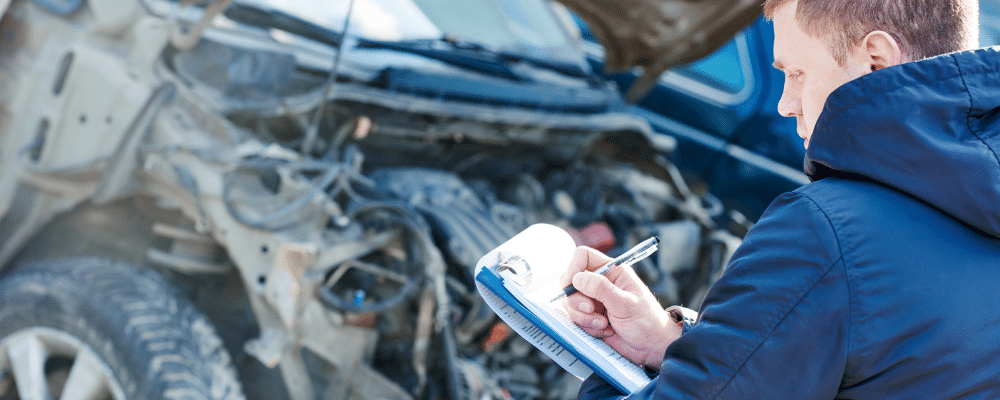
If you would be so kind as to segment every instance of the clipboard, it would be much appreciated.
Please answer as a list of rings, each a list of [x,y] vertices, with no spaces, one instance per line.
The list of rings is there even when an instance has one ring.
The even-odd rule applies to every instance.
[[[552,225],[537,224],[529,227],[508,241],[482,257],[477,265],[475,277],[478,290],[486,302],[501,319],[522,337],[555,361],[568,372],[582,380],[595,372],[625,394],[630,394],[642,388],[651,380],[644,370],[618,353],[600,339],[592,337],[571,321],[562,306],[561,302],[547,302],[561,291],[558,280],[568,265],[576,246],[573,240],[565,230]]]

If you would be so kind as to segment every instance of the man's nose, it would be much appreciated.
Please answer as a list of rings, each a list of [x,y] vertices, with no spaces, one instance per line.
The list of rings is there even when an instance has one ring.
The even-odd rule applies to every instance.
[[[780,115],[787,117],[794,117],[802,115],[801,98],[793,91],[786,87],[778,103],[777,109]]]

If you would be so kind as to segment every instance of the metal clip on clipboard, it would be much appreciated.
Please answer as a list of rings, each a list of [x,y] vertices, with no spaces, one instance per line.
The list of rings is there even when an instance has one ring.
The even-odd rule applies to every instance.
[[[532,281],[532,273],[531,268],[527,261],[520,255],[507,251],[500,251],[498,254],[498,260],[496,269],[497,273],[505,279],[510,279],[520,286],[525,287],[529,286]]]

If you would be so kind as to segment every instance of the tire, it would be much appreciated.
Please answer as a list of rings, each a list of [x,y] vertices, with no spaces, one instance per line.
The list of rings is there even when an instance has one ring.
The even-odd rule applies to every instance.
[[[208,320],[184,299],[177,296],[163,278],[151,271],[108,260],[89,258],[74,258],[42,263],[24,267],[0,281],[0,399],[19,398],[150,400],[184,399],[245,400],[229,356]]]

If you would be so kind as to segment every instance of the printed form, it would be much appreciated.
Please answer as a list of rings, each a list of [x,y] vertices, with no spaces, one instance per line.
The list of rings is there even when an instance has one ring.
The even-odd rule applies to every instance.
[[[559,283],[559,276],[565,271],[576,245],[563,229],[549,225],[534,225],[481,259],[477,268],[477,285],[486,302],[502,319],[525,339],[573,375],[583,380],[594,371],[625,393],[635,392],[651,381],[644,370],[618,353],[603,341],[590,335],[570,320],[561,301],[548,302],[563,290]]]

